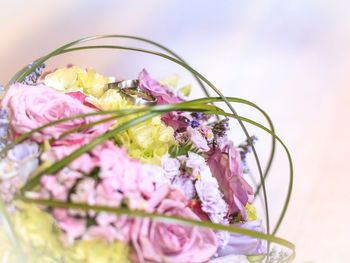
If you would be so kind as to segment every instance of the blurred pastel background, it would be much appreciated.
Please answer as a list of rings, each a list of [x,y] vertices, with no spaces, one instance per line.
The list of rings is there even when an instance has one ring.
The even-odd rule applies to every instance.
[[[278,235],[295,243],[297,247],[297,262],[347,262],[350,231],[350,174],[347,167],[350,162],[350,86],[350,34],[349,1],[304,0],[198,1],[153,0],[145,1],[72,1],[68,0],[52,1],[24,1],[13,0],[1,2],[0,29],[1,34],[0,49],[0,83],[5,84],[18,69],[42,55],[67,42],[89,35],[113,33],[143,36],[159,42],[178,52],[195,68],[209,79],[227,95],[246,98],[262,106],[274,120],[277,132],[290,148],[295,161],[295,179],[292,200],[285,220]],[[176,73],[182,76],[182,84],[193,82],[194,97],[203,96],[190,75],[172,63],[148,55],[119,51],[95,51],[88,53],[75,53],[56,58],[49,63],[49,67],[61,66],[68,62],[84,66],[92,66],[102,73],[131,79],[145,66],[153,76],[160,78]],[[288,166],[283,150],[279,146],[276,160],[267,184],[272,222],[276,222],[285,194],[288,177]],[[262,155],[266,156],[270,140],[263,132],[251,129],[259,138],[257,146]],[[237,107],[241,115],[263,120],[258,114],[252,114],[250,109]],[[132,46],[151,47],[132,41],[106,41]],[[235,125],[232,132],[236,136],[238,144],[243,138]]]

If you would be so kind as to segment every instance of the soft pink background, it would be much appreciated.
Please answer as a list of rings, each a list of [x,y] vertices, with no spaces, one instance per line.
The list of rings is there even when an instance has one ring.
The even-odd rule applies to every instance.
[[[215,84],[227,95],[247,98],[257,103],[267,110],[275,122],[277,132],[289,146],[294,157],[296,175],[292,203],[278,236],[288,238],[297,245],[297,262],[344,262],[348,260],[350,202],[349,177],[348,166],[350,162],[350,126],[349,122],[350,104],[349,74],[350,62],[350,22],[349,15],[350,1],[300,0],[204,1],[71,1],[67,0],[53,1],[24,1],[12,0],[1,2],[0,25],[0,82],[5,83],[21,66],[67,42],[87,35],[114,33],[144,36],[160,42],[175,50]],[[93,66],[103,73],[132,79],[142,67],[147,67],[155,77],[163,77],[175,73],[182,74],[184,84],[192,81],[189,75],[169,62],[151,56],[119,51],[96,51],[68,55],[52,60],[51,66],[60,66],[70,62],[85,66]],[[288,173],[286,159],[280,146],[278,154],[268,185],[272,221],[275,222],[285,191]],[[264,156],[270,139],[260,131],[252,130],[261,138],[257,146]],[[249,109],[237,107],[241,114],[261,120],[257,114],[251,114]],[[238,144],[243,137],[236,127],[233,131]],[[137,42],[127,41],[113,42],[136,46]],[[201,96],[198,88],[194,87],[194,96]]]

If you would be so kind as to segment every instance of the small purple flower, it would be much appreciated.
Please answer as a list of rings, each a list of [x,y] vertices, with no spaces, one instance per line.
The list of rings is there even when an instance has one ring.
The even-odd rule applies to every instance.
[[[200,124],[197,120],[194,120],[190,121],[190,126],[193,128],[199,127],[200,125]]]
[[[217,237],[219,242],[219,248],[223,248],[229,243],[230,239],[230,234],[231,236],[230,232],[224,231],[217,231],[216,234]],[[227,225],[230,223],[221,222],[221,224],[227,224]]]
[[[177,176],[172,183],[172,185],[182,191],[186,198],[190,200],[194,198],[196,194],[196,190],[193,184],[192,180],[187,177],[183,175],[179,176]]]
[[[11,149],[8,152],[5,158],[0,159],[0,197],[4,199],[6,203],[10,205],[11,209],[14,209],[10,204],[17,190],[23,186],[27,181],[29,176],[38,166],[39,162],[38,158],[39,154],[39,146],[35,143],[30,141],[26,141],[16,145]]]
[[[192,142],[196,147],[205,152],[209,151],[210,149],[210,148],[206,139],[200,132],[198,129],[195,129],[191,127],[189,127],[188,126],[187,131],[190,136]]]
[[[197,194],[201,202],[201,207],[202,211],[206,213],[212,222],[222,224],[227,224],[229,223],[226,218],[228,211],[228,204],[224,201],[222,192],[220,191],[218,183],[216,179],[212,175],[208,166],[205,165],[202,169],[200,178],[195,182],[195,186]],[[220,247],[224,247],[228,243],[229,237],[229,233],[222,231],[217,232],[217,236],[219,240]]]
[[[26,160],[24,159],[34,158],[38,157],[39,153],[39,145],[31,141],[27,141],[16,145],[10,150],[9,150],[7,155],[8,155],[9,160],[13,161],[14,162],[21,162]]]
[[[0,184],[2,180],[4,180],[16,177],[21,179],[21,180],[25,181],[29,175],[38,165],[39,147],[37,144],[31,141],[26,141],[16,145],[11,149],[7,152],[7,156],[0,161]]]
[[[196,113],[192,113],[193,118],[200,120],[201,119],[204,117],[204,113],[198,112],[194,112]]]
[[[176,158],[172,158],[168,155],[166,155],[162,157],[161,163],[163,171],[163,174],[170,182],[174,180],[175,177],[180,175],[181,174],[180,169],[180,162]]]
[[[180,156],[179,159],[181,161],[185,164],[186,170],[189,170],[189,178],[194,179],[198,179],[201,173],[206,166],[206,163],[204,158],[200,155],[192,152],[188,152],[187,156]]]
[[[260,239],[247,236],[238,234],[231,234],[228,244],[223,248],[218,251],[219,256],[224,256],[233,254],[240,255],[246,255],[265,254],[267,251],[267,246],[266,241]],[[240,224],[235,225],[243,228],[260,232],[264,232],[264,227],[263,229],[261,220],[253,220],[255,221],[250,221]]]

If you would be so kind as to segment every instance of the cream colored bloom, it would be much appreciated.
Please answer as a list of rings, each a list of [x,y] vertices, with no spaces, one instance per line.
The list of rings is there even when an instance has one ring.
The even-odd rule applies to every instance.
[[[133,107],[132,104],[122,97],[122,95],[117,90],[113,89],[110,89],[105,92],[99,97],[88,97],[86,100],[90,103],[94,105],[96,107],[101,110],[107,111],[108,110],[116,110],[127,109]]]
[[[111,110],[116,110],[135,109],[141,106],[136,106],[126,99],[115,89],[107,89],[107,84],[112,80],[97,73],[92,69],[85,70],[74,65],[73,67],[59,69],[49,74],[45,78],[45,84],[58,90],[67,92],[70,91],[80,91],[87,95],[86,101],[93,105],[97,108],[104,111]],[[129,154],[133,157],[140,160],[145,163],[154,164],[160,164],[161,157],[168,152],[169,147],[174,144],[174,132],[172,128],[167,126],[162,122],[160,117],[155,117],[150,120],[135,126],[124,132],[119,134],[115,138],[117,143],[127,149]],[[136,115],[122,117],[118,119],[118,125],[123,123],[136,117]],[[166,81],[176,87],[178,77],[172,76]]]
[[[100,241],[78,241],[72,245],[65,246],[61,240],[61,232],[56,226],[53,217],[49,214],[41,210],[37,206],[16,202],[18,210],[11,216],[13,224],[21,243],[21,245],[28,263],[52,263],[56,262],[79,263],[129,263],[129,246],[121,242],[114,242],[110,244]],[[0,223],[0,263],[18,262],[16,256],[16,252],[8,239],[4,230]]]
[[[142,161],[144,163],[159,165],[161,157],[168,152],[169,147],[174,144],[174,132],[172,128],[165,125],[158,116],[147,121],[132,127],[126,131],[117,135],[115,138],[118,144],[126,148],[131,156]],[[87,98],[87,101],[102,110],[110,110],[135,109],[140,106],[135,106],[127,100],[116,90],[108,90],[99,98],[95,98],[91,97]],[[121,124],[136,117],[136,115],[126,116],[118,119],[118,124]]]
[[[161,120],[159,116],[157,116],[147,121],[133,127],[128,130],[127,131],[116,136],[116,140],[118,144],[122,145],[127,148],[130,155],[131,156],[142,161],[143,163],[154,164],[159,165],[161,160],[162,156],[167,153],[170,146],[174,144],[174,132],[172,128],[165,125]]]
[[[99,74],[93,69],[90,68],[86,70],[76,66],[58,69],[51,73],[47,75],[44,80],[45,85],[57,89],[57,90],[66,92],[79,91],[84,92],[88,96],[93,96],[98,98],[102,96],[107,89],[106,85],[110,82],[109,78]]]

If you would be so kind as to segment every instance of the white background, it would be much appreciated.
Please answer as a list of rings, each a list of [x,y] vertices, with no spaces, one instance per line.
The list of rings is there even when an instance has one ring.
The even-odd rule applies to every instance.
[[[193,66],[207,77],[227,95],[245,98],[257,103],[269,112],[276,125],[277,132],[290,148],[295,162],[295,180],[292,201],[286,219],[279,232],[279,236],[289,239],[297,245],[297,262],[345,262],[349,259],[348,251],[350,231],[350,198],[348,166],[350,162],[349,124],[350,102],[350,37],[349,2],[343,1],[253,0],[249,1],[112,1],[35,1],[2,0],[0,12],[0,82],[4,83],[23,65],[65,43],[87,35],[113,33],[143,36],[164,44],[179,53]],[[119,51],[98,51],[67,55],[51,61],[50,66],[61,66],[68,62],[94,67],[102,73],[119,77],[132,78],[145,66],[153,76],[160,77],[180,73],[184,85],[192,80],[189,74],[169,62],[145,55]],[[278,155],[267,186],[273,223],[275,221],[283,199],[288,181],[288,166],[283,151],[279,146]],[[265,157],[269,144],[269,138],[259,131],[253,130],[259,137],[258,148]],[[237,107],[239,114],[262,120],[257,114],[252,114],[250,109]],[[234,125],[232,131],[238,144],[243,137]],[[133,41],[113,41],[132,46],[141,46]],[[194,96],[203,96],[194,84]]]

